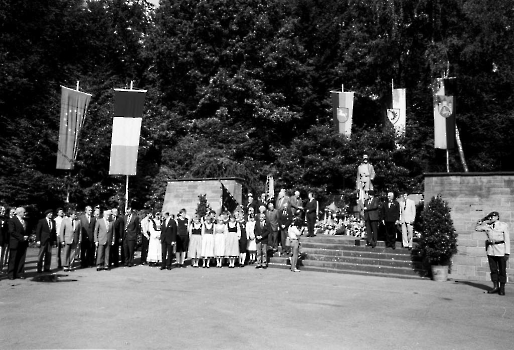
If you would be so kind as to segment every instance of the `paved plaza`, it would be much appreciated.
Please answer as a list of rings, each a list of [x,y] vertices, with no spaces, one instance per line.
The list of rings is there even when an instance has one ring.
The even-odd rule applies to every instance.
[[[40,275],[35,274],[35,249],[29,249],[27,261],[27,279],[10,281],[3,274],[0,284],[0,349],[383,349],[514,349],[514,286],[507,285],[505,297],[485,294],[489,284],[450,281],[445,282],[309,272],[294,273],[284,269],[259,270],[248,266],[244,268],[174,269],[170,271],[141,266],[98,272],[93,268],[74,271]]]

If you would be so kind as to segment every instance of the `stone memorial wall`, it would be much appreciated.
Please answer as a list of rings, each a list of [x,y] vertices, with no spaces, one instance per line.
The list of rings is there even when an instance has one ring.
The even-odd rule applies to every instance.
[[[498,211],[500,215],[500,221],[506,222],[510,228],[511,248],[514,241],[514,173],[426,173],[425,178],[425,203],[428,203],[433,196],[441,195],[444,200],[448,202],[451,209],[451,214],[458,237],[458,253],[453,257],[450,278],[457,280],[480,281],[490,281],[490,273],[485,248],[486,235],[481,232],[475,232],[474,228],[477,221],[492,211]],[[507,265],[508,282],[514,282],[514,265],[511,258]]]

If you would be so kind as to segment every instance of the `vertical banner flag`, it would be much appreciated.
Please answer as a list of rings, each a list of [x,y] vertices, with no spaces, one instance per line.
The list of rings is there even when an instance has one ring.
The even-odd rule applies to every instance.
[[[109,175],[136,175],[137,159],[142,118],[133,118],[113,117],[113,126],[111,146]]]
[[[392,109],[388,109],[388,117],[391,122],[394,126],[397,133],[398,134],[403,136],[405,134],[406,122],[406,89],[392,89]]]
[[[58,147],[56,169],[62,169],[69,170],[73,169],[78,147],[78,135],[84,123],[87,110],[91,97],[89,94],[74,90],[61,86],[61,104],[60,121]]]
[[[455,146],[455,105],[454,96],[447,93],[454,94],[455,90],[453,86],[453,82],[450,82],[449,79],[437,79],[437,89],[434,98],[434,147],[441,149],[453,149]],[[447,90],[445,88],[446,81],[448,86]]]
[[[354,92],[345,92],[331,91],[333,112],[333,117],[334,123],[336,130],[339,134],[344,134],[349,137],[351,136],[351,131],[353,116],[353,110]]]
[[[109,175],[136,175],[138,151],[143,109],[146,94],[146,90],[139,90],[115,89],[113,126],[111,148],[111,153]]]

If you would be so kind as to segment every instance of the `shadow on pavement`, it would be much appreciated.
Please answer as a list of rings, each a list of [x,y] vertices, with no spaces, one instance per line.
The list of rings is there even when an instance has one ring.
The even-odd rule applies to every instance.
[[[485,284],[471,282],[465,281],[455,281],[455,283],[458,283],[468,285],[472,287],[480,289],[486,291],[490,290],[492,287],[484,285]]]
[[[63,278],[70,276],[62,274],[60,275],[54,274],[50,274],[52,275],[43,275],[37,276],[32,278],[31,281],[38,282],[74,282],[79,281],[76,279],[65,279]]]

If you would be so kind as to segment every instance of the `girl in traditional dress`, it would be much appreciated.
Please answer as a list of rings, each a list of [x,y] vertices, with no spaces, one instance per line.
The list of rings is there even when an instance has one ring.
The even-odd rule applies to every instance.
[[[189,228],[189,246],[188,255],[192,260],[192,267],[199,267],[198,263],[201,256],[202,242],[202,234],[203,226],[198,215],[194,215],[193,220]]]
[[[161,226],[160,215],[156,213],[155,219],[150,219],[149,226],[150,237],[149,242],[147,260],[150,266],[158,265],[161,261],[162,257],[162,251],[160,239],[161,231]]]
[[[257,248],[255,236],[255,225],[256,223],[254,214],[250,214],[248,218],[248,220],[246,224],[246,230],[248,237],[247,250],[249,254],[249,264],[253,264],[256,260],[256,252]]]
[[[224,223],[224,215],[220,214],[216,220],[214,227],[214,254],[216,258],[217,266],[218,268],[222,268],[223,259],[225,255],[225,242],[227,231],[227,227]]]
[[[246,258],[246,253],[248,238],[248,234],[246,228],[246,223],[244,219],[244,214],[241,212],[237,212],[237,214],[236,219],[240,230],[239,245],[239,266],[240,268],[244,267]]]
[[[229,260],[229,268],[235,268],[235,260],[239,255],[239,239],[241,235],[240,226],[236,221],[236,217],[231,213],[229,217],[229,221],[227,224],[227,232],[225,240],[225,255]]]
[[[214,218],[209,214],[204,221],[202,228],[202,248],[203,268],[207,267],[208,269],[210,266],[210,260],[215,256],[214,251]]]

